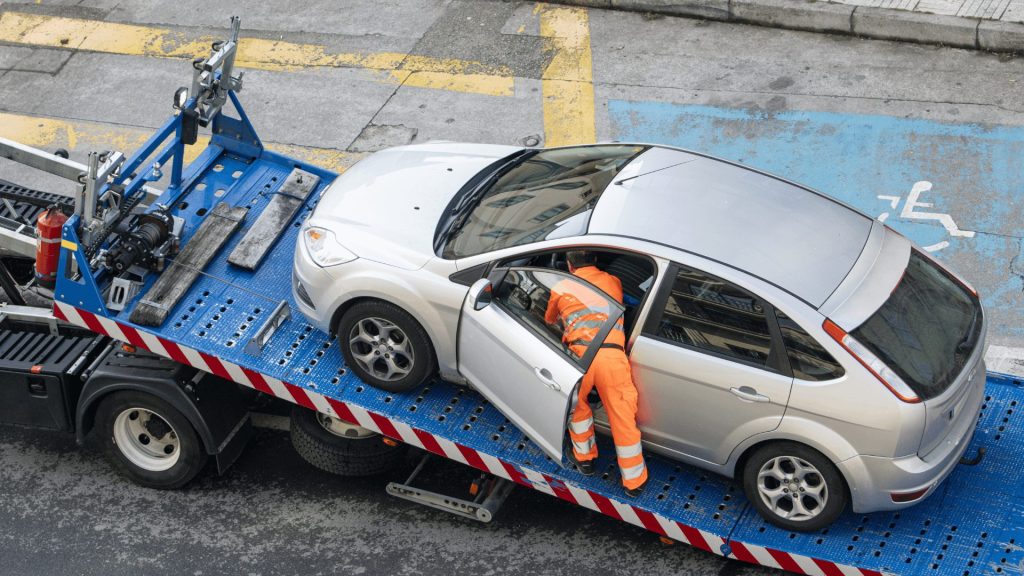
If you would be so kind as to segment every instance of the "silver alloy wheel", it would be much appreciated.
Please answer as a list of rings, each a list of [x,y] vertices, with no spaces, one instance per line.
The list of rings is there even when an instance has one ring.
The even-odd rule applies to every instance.
[[[782,518],[797,522],[810,520],[819,515],[826,507],[829,495],[823,475],[812,465],[804,459],[792,456],[778,456],[763,463],[757,477],[757,489],[762,502],[774,513]]]
[[[388,320],[376,317],[367,317],[359,320],[352,328],[349,335],[350,352],[358,365],[368,373],[381,380],[389,382],[402,379],[413,369],[415,358],[411,345],[405,332]]]
[[[321,413],[317,413],[317,421],[326,431],[334,435],[345,438],[362,439],[377,435],[376,433],[370,430]]]
[[[156,413],[144,408],[135,407],[122,410],[115,419],[113,427],[113,439],[120,452],[133,464],[139,468],[153,472],[161,472],[170,469],[178,462],[180,455],[180,441],[174,428],[163,418]]]

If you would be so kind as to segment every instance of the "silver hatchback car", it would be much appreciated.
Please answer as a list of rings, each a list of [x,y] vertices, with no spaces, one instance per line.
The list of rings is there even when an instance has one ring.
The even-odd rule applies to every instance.
[[[970,440],[984,392],[985,317],[977,294],[970,286],[892,229],[829,197],[765,173],[692,152],[652,145],[606,144],[540,150],[470,144],[434,143],[384,150],[361,161],[327,188],[301,231],[295,257],[293,294],[300,310],[320,328],[337,334],[347,365],[366,382],[389,391],[409,391],[435,375],[474,387],[552,457],[562,462],[566,422],[578,383],[595,351],[576,358],[543,316],[552,285],[566,280],[611,299],[566,271],[565,252],[584,249],[597,255],[600,268],[622,279],[624,302],[609,301],[610,323],[624,317],[628,352],[639,393],[639,421],[646,449],[740,480],[750,500],[766,520],[790,530],[814,530],[829,525],[849,503],[856,513],[897,509],[925,499],[956,466]],[[597,421],[608,423],[596,405]]]

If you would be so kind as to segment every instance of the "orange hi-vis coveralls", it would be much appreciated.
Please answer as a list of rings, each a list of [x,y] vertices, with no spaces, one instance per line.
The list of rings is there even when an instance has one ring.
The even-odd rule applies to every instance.
[[[642,453],[641,434],[636,423],[638,393],[632,379],[630,364],[624,351],[625,337],[621,317],[608,335],[583,378],[578,394],[578,399],[569,427],[575,458],[579,461],[590,461],[598,457],[593,417],[587,398],[591,390],[596,387],[609,420],[623,484],[629,490],[645,484],[648,475]],[[608,307],[589,307],[567,287],[576,285],[568,281],[554,285],[544,319],[550,325],[560,318],[564,327],[563,340],[575,355],[582,356],[607,319]],[[596,286],[621,304],[623,296],[620,279],[593,266],[586,266],[575,270],[574,274]]]

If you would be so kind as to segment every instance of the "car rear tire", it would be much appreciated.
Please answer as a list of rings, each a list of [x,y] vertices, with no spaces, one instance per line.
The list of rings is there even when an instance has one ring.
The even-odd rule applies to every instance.
[[[436,363],[434,351],[426,332],[414,318],[399,307],[383,301],[373,300],[356,303],[343,314],[336,329],[339,345],[346,363],[361,380],[381,390],[399,393],[412,390],[426,383],[434,374]]]
[[[157,489],[176,489],[188,483],[202,470],[208,459],[197,433],[187,418],[167,402],[150,394],[134,391],[112,393],[103,399],[97,410],[96,423],[106,455],[116,468],[136,484]]]
[[[403,463],[409,447],[403,444],[390,445],[384,442],[384,437],[374,432],[304,408],[295,406],[291,414],[291,436],[293,447],[306,462],[319,469],[336,475],[353,477],[370,476],[384,473]]]
[[[800,532],[816,531],[826,527],[836,520],[845,508],[848,498],[845,482],[835,466],[822,454],[804,445],[793,442],[777,442],[757,448],[745,462],[742,472],[743,487],[748,499],[766,521],[786,530]]]

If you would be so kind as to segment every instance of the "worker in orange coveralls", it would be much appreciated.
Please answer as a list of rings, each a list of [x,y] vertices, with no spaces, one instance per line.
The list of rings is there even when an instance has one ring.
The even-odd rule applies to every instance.
[[[630,364],[624,350],[625,338],[621,317],[605,339],[584,376],[578,394],[578,399],[569,427],[575,461],[580,472],[588,476],[595,472],[594,461],[598,456],[592,413],[586,398],[595,385],[608,416],[623,484],[629,497],[638,497],[646,483],[648,475],[642,452],[641,435],[636,423],[638,393],[632,379]],[[581,300],[595,300],[586,297],[575,283],[563,281],[553,287],[544,320],[553,325],[560,319],[563,329],[563,341],[576,356],[581,357],[606,321],[610,308],[606,303],[596,302],[585,303]],[[597,268],[595,254],[581,251],[569,251],[567,255],[569,271],[598,288],[621,304],[623,296],[621,281],[616,277]]]

